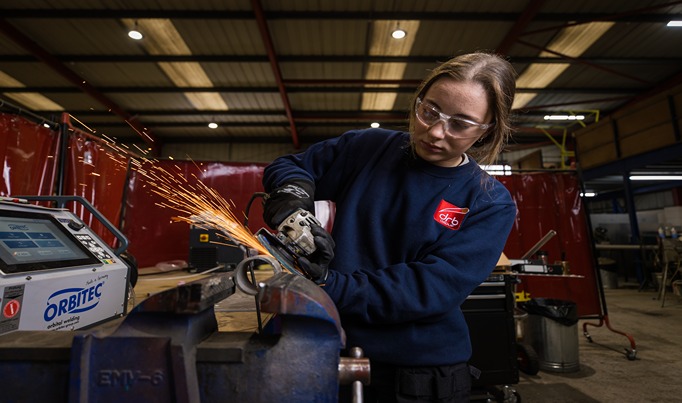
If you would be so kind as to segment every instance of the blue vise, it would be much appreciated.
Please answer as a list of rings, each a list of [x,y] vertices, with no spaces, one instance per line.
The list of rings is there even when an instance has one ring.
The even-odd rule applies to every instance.
[[[107,323],[86,331],[64,332],[17,331],[0,338],[0,376],[3,380],[2,397],[3,402],[37,401],[64,402],[250,402],[337,402],[339,383],[369,383],[369,363],[366,359],[339,357],[345,345],[345,337],[336,309],[326,293],[310,281],[300,276],[280,272],[259,284],[257,297],[262,311],[274,314],[260,332],[219,332],[214,309],[215,304],[235,292],[234,279],[227,273],[203,278],[151,296],[137,306],[115,326]]]

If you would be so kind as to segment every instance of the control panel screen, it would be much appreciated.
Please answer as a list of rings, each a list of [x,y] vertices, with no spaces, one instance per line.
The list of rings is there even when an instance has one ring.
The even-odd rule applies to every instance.
[[[50,214],[12,211],[0,211],[0,270],[5,274],[23,273],[79,266],[100,264],[102,263]]]

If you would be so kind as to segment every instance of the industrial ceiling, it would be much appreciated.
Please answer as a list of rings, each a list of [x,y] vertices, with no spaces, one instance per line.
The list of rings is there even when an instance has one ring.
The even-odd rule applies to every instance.
[[[519,73],[514,119],[516,133],[510,149],[564,141],[570,133],[630,104],[682,83],[682,27],[668,27],[669,21],[682,19],[682,1],[604,0],[476,0],[341,0],[337,1],[291,0],[121,0],[97,2],[82,0],[3,0],[0,4],[0,99],[57,121],[64,111],[97,133],[120,142],[140,142],[158,151],[167,143],[198,142],[291,143],[294,148],[376,122],[383,127],[404,129],[411,94],[429,69],[452,56],[477,50],[494,51],[507,57]],[[585,120],[547,121],[545,115],[583,115]],[[396,27],[406,31],[405,39],[393,39],[390,34]],[[135,28],[144,35],[140,41],[129,38],[128,31]]]

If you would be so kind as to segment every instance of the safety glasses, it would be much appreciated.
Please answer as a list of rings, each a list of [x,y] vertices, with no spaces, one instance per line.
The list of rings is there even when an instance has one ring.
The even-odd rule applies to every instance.
[[[449,135],[456,138],[469,138],[478,137],[481,133],[476,129],[486,130],[494,125],[494,122],[487,124],[478,123],[468,119],[454,116],[450,116],[441,112],[434,106],[423,102],[421,98],[417,98],[415,108],[415,112],[416,116],[420,122],[430,127],[441,121],[443,122],[444,131]]]

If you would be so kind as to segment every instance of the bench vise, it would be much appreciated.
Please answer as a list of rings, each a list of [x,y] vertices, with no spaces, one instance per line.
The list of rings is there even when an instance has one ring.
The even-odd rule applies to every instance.
[[[96,402],[311,402],[337,402],[339,383],[367,384],[369,380],[369,363],[367,359],[355,357],[339,357],[345,345],[345,335],[332,301],[317,285],[300,276],[281,272],[258,284],[258,300],[262,311],[274,314],[261,332],[219,332],[213,305],[235,292],[235,283],[231,273],[222,273],[197,280],[151,296],[138,305],[124,318],[88,330],[68,331],[17,331],[0,337],[0,376],[4,381],[2,391],[3,401]]]

